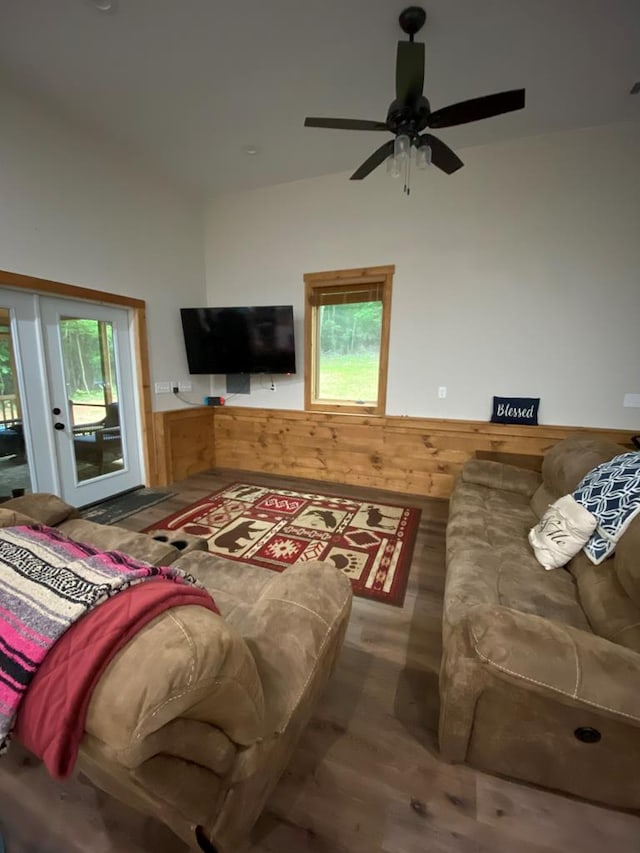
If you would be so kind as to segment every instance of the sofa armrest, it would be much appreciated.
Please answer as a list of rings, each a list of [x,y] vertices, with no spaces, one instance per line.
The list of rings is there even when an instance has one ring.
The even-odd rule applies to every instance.
[[[500,606],[478,605],[471,608],[449,637],[441,671],[441,690],[443,708],[440,721],[441,749],[453,760],[464,760],[476,702],[483,691],[496,678],[567,705],[584,709],[640,728],[640,654],[589,632],[545,618]]]
[[[537,616],[497,606],[485,608],[481,606],[469,612],[468,627],[472,648],[480,661],[494,674],[568,703],[581,703],[605,714],[621,717],[632,724],[640,726],[640,654],[592,633]]]
[[[11,499],[2,504],[2,509],[11,510],[24,516],[28,516],[32,520],[28,523],[36,522],[49,526],[55,526],[68,519],[77,518],[81,515],[77,509],[54,494],[44,493],[34,493]],[[25,523],[19,520],[20,524]]]
[[[541,476],[537,472],[495,461],[471,459],[464,466],[460,476],[464,482],[470,483],[496,489],[513,492],[529,497],[533,495],[541,483]]]
[[[10,527],[22,525],[27,526],[37,524],[37,520],[12,508],[6,509],[4,503],[0,508],[0,528]]]
[[[140,630],[116,656],[106,669],[92,695],[85,724],[86,732],[105,746],[119,763],[127,767],[135,767],[155,752],[171,751],[162,748],[163,742],[174,739],[175,720],[193,721],[216,727],[234,744],[247,746],[261,739],[264,732],[264,701],[261,683],[252,655],[243,639],[217,614],[198,606],[181,606],[167,610]]]
[[[352,592],[351,584],[347,577],[330,563],[314,561],[295,564],[280,574],[276,574],[262,590],[257,600],[244,616],[241,632],[254,657],[264,690],[268,732],[280,732],[284,731],[308,684],[320,665],[330,673],[335,663],[335,654],[325,655],[325,650],[331,646],[338,652],[351,612]]]
[[[220,616],[200,607],[178,607],[167,611],[145,626],[114,658],[93,693],[85,726],[86,732],[108,749],[113,758],[126,767],[135,767],[155,753],[164,751],[162,744],[175,740],[176,720],[193,721],[215,727],[233,744],[248,746],[283,729],[319,666],[330,668],[334,661],[332,655],[323,653],[339,643],[349,615],[352,594],[349,580],[329,563],[311,562],[297,565],[270,579],[250,608],[243,615],[242,624],[232,627]]]

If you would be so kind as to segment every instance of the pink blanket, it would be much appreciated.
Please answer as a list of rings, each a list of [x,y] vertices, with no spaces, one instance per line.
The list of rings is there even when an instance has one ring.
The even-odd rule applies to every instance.
[[[199,605],[217,613],[215,602],[205,590],[194,586],[167,584],[159,579],[134,586],[110,599],[75,623],[53,647],[39,668],[21,705],[14,732],[19,741],[43,760],[52,776],[63,779],[72,772],[83,735],[87,711],[94,687],[111,660],[138,631],[166,609],[184,605]]]
[[[193,578],[172,567],[158,567],[138,561],[119,551],[104,552],[90,545],[69,539],[58,530],[41,525],[32,525],[0,529],[0,754],[7,748],[10,734],[22,701],[36,673],[55,645],[73,625],[87,617],[92,611],[135,585],[154,579],[162,579],[169,590],[165,601],[171,601],[173,588],[197,588],[198,603],[210,602],[210,597]]]

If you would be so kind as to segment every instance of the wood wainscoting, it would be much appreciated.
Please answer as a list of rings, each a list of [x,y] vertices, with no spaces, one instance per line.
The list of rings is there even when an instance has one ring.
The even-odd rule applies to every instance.
[[[180,481],[190,476],[215,467],[214,428],[214,409],[210,407],[200,406],[192,408],[173,410],[154,413],[157,479],[150,485],[166,485]]]
[[[166,475],[162,485],[213,466],[353,485],[448,499],[456,475],[466,461],[474,456],[512,462],[517,465],[539,469],[544,453],[561,439],[574,434],[603,438],[625,445],[630,445],[631,432],[621,430],[552,426],[525,427],[468,421],[389,416],[381,417],[228,406],[156,413],[156,424],[163,427],[156,434],[159,450],[158,470]],[[170,446],[165,448],[167,433]]]

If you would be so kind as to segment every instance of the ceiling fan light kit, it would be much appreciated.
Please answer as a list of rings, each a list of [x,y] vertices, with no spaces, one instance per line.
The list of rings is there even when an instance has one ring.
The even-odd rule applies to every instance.
[[[425,129],[452,127],[522,109],[525,104],[525,89],[516,89],[463,101],[432,112],[428,99],[423,95],[425,60],[425,44],[413,39],[425,23],[427,13],[419,6],[410,6],[399,15],[400,28],[409,36],[409,41],[398,41],[396,64],[396,96],[389,108],[385,122],[350,119],[307,117],[304,125],[309,127],[352,130],[392,132],[395,138],[384,143],[351,175],[351,180],[361,180],[386,160],[388,173],[393,177],[404,177],[404,192],[409,196],[412,152],[415,148],[415,166],[423,171],[432,164],[449,175],[465,165],[450,147]]]

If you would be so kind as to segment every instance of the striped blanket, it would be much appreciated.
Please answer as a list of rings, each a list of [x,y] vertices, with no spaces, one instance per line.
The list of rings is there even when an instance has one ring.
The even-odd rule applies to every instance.
[[[10,734],[22,699],[39,666],[51,648],[67,629],[85,614],[120,591],[151,578],[162,578],[179,583],[200,585],[193,577],[170,567],[158,567],[138,561],[118,551],[102,552],[90,545],[72,541],[55,529],[40,525],[5,528],[0,530],[0,754],[6,750]]]

